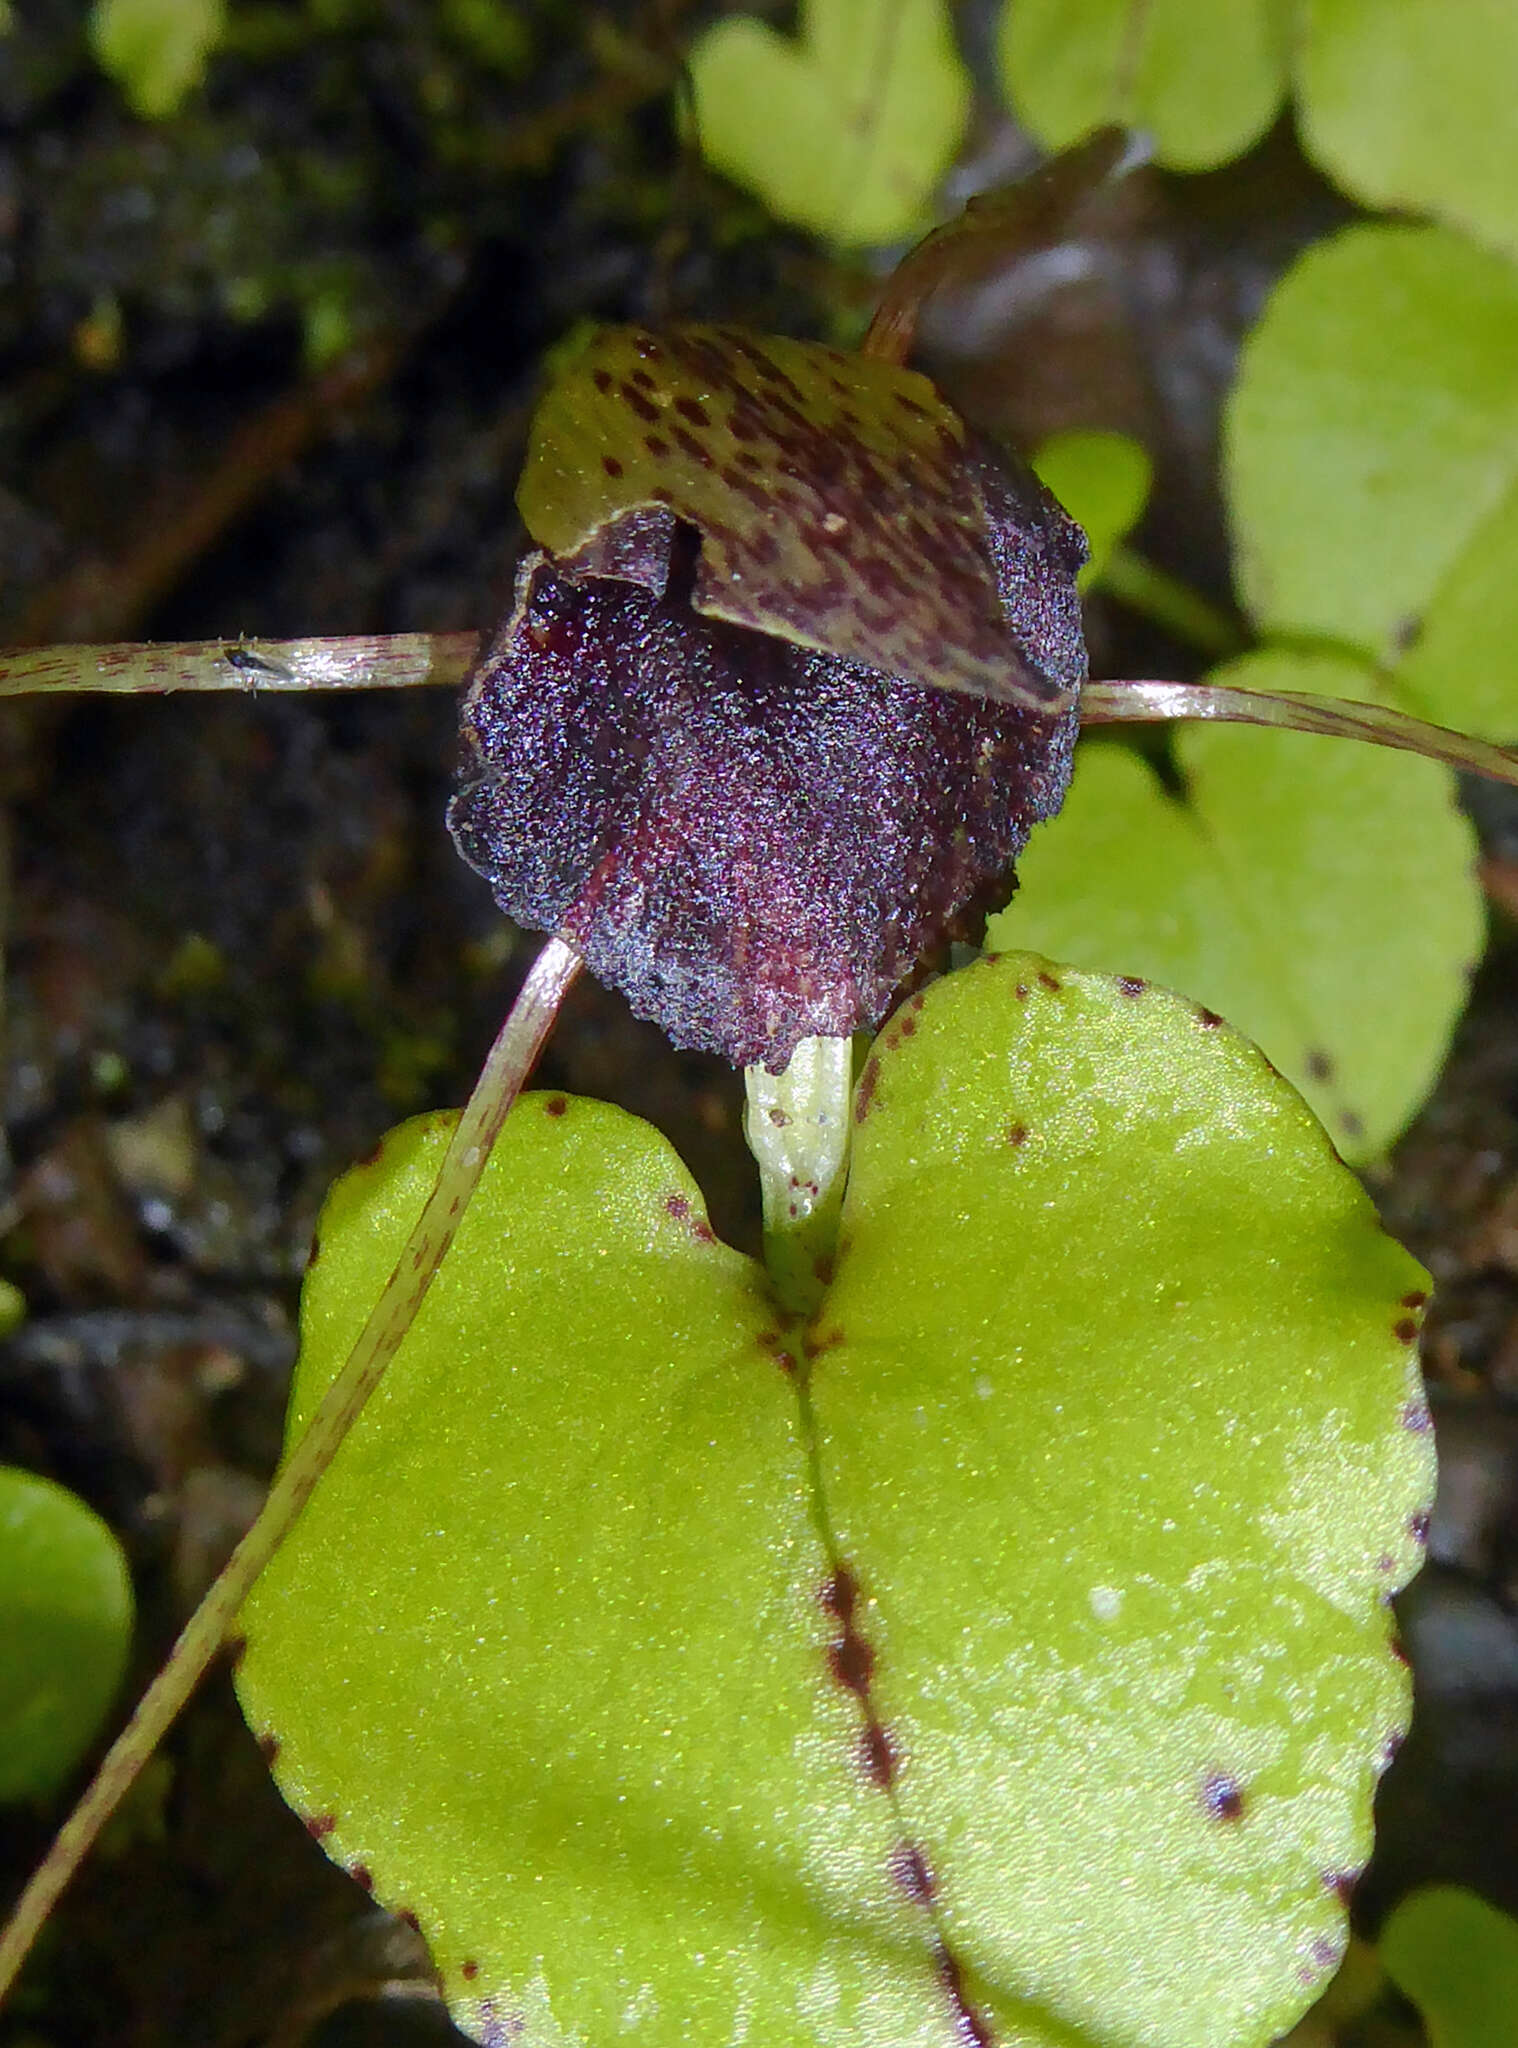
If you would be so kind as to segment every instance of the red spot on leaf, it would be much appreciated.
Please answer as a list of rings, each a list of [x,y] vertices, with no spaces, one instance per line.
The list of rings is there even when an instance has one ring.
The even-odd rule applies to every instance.
[[[847,1627],[855,1610],[859,1594],[858,1582],[845,1565],[824,1582],[819,1595],[822,1606]]]
[[[1006,1143],[1014,1147],[1020,1147],[1025,1144],[1029,1135],[1028,1128],[1024,1123],[1014,1122],[1008,1126],[1005,1135]]]
[[[756,1344],[765,1357],[788,1375],[793,1375],[797,1367],[793,1353],[777,1331],[767,1330],[758,1334]]]
[[[1211,1009],[1199,1006],[1195,1012],[1198,1023],[1203,1027],[1209,1029],[1215,1029],[1221,1027],[1224,1021],[1220,1015]]]
[[[931,1904],[935,1891],[934,1879],[923,1852],[914,1844],[905,1841],[892,1852],[890,1860],[891,1875],[898,1887],[915,1903],[925,1906]]]
[[[962,1966],[950,1952],[940,1945],[935,1952],[936,1971],[941,1985],[950,2003],[957,2035],[966,2048],[995,2048],[987,2020],[970,2004],[965,1988]]]
[[[476,1960],[470,1959],[462,1962],[460,1968],[461,1976],[467,1981],[474,1981],[479,1975],[480,1965]]]
[[[1120,993],[1131,998],[1137,998],[1145,992],[1147,984],[1142,978],[1129,976],[1117,976],[1116,985]]]
[[[873,1055],[867,1061],[861,1074],[854,1106],[855,1125],[862,1125],[872,1108],[879,1079],[879,1062]]]
[[[1407,1527],[1409,1534],[1415,1543],[1424,1546],[1428,1542],[1431,1524],[1430,1513],[1421,1511],[1410,1517]]]
[[[1218,1772],[1209,1775],[1204,1782],[1201,1795],[1203,1808],[1210,1818],[1227,1823],[1235,1823],[1243,1819],[1245,1808],[1245,1797],[1243,1788],[1238,1779],[1228,1772]]]
[[[562,1095],[553,1095],[548,1098],[544,1104],[545,1112],[548,1116],[556,1118],[564,1116],[568,1110],[567,1098]]]
[[[364,1892],[373,1892],[374,1882],[371,1871],[361,1861],[347,1865],[348,1875]]]
[[[845,1340],[843,1331],[839,1328],[835,1327],[829,1330],[805,1337],[803,1341],[803,1352],[808,1361],[814,1361],[828,1352],[841,1346]]]
[[[305,1821],[306,1830],[313,1840],[322,1841],[335,1830],[337,1824],[335,1816],[324,1814],[307,1817]]]
[[[716,1242],[715,1235],[708,1223],[694,1211],[691,1202],[684,1196],[677,1194],[668,1197],[664,1204],[666,1212],[672,1219],[687,1224],[691,1235],[699,1242],[707,1244]]]
[[[858,1752],[860,1767],[869,1783],[878,1790],[889,1791],[894,1783],[897,1771],[897,1762],[894,1745],[883,1725],[871,1718],[860,1732]]]
[[[1040,986],[1051,992],[1058,992],[1062,986],[1059,980],[1045,970],[1040,970],[1037,976],[1037,980]]]
[[[1420,1310],[1427,1304],[1429,1297],[1425,1291],[1414,1290],[1402,1296],[1400,1305],[1411,1310]]]
[[[865,1637],[849,1629],[841,1639],[829,1645],[828,1654],[830,1666],[836,1680],[848,1690],[861,1697],[867,1695],[875,1661],[873,1648]]]
[[[1419,1324],[1413,1317],[1406,1317],[1399,1320],[1393,1327],[1393,1334],[1404,1343],[1416,1342],[1419,1332]]]

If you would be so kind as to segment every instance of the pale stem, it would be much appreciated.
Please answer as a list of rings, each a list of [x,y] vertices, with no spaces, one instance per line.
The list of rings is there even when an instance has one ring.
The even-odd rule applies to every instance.
[[[810,1313],[824,1293],[826,1264],[835,1246],[849,1154],[852,1046],[848,1037],[803,1038],[785,1069],[777,1075],[758,1065],[745,1068],[745,1137],[759,1167],[763,1208],[765,1262],[783,1305],[799,1313]]]
[[[288,692],[315,689],[407,688],[422,685],[459,686],[479,654],[480,634],[471,632],[347,636],[288,640],[238,639],[167,643],[64,644],[0,651],[0,696],[75,693],[158,694],[174,691]]]
[[[1204,683],[1181,683],[1158,680],[1122,680],[1085,684],[1081,694],[1081,724],[1202,720],[1237,722],[1339,738],[1348,738],[1423,755],[1462,770],[1518,787],[1518,754],[1414,718],[1385,706],[1290,692],[1260,692]]]
[[[5,1996],[52,1907],[221,1647],[239,1607],[288,1532],[400,1346],[451,1244],[506,1117],[582,964],[579,955],[565,942],[553,938],[541,950],[464,1106],[432,1190],[390,1277],[344,1365],[299,1440],[286,1457],[257,1518],[191,1617],[23,1893],[0,1939],[0,2000]]]
[[[1198,593],[1122,543],[1112,548],[1096,579],[1097,587],[1212,659],[1226,659],[1244,650],[1245,642],[1237,623]]]

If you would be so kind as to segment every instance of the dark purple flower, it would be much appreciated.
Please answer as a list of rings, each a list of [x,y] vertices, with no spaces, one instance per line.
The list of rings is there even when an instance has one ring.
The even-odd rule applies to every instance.
[[[902,980],[1064,799],[1086,663],[1074,577],[1086,553],[1081,533],[1030,474],[970,435],[923,378],[863,357],[718,328],[658,336],[608,329],[549,396],[538,422],[520,497],[540,551],[523,564],[514,611],[489,645],[464,702],[464,778],[450,815],[457,844],[515,922],[568,937],[596,973],[680,1045],[779,1068],[805,1035],[842,1035],[880,1020]]]

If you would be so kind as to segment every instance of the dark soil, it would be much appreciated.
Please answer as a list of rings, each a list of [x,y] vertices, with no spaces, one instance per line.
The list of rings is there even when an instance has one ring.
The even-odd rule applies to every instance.
[[[870,279],[783,235],[680,151],[667,89],[695,15],[676,0],[590,10],[542,4],[524,57],[496,69],[449,41],[427,6],[354,7],[348,31],[314,35],[294,8],[262,8],[269,46],[225,55],[189,112],[156,129],[132,121],[84,56],[81,7],[50,0],[0,44],[0,640],[317,634],[485,626],[501,609],[520,539],[510,494],[545,350],[581,319],[717,317],[790,332],[848,332],[869,305]],[[0,1271],[25,1290],[29,1319],[0,1350],[0,1457],[62,1478],[120,1531],[136,1571],[142,1620],[129,1691],[140,1685],[253,1511],[277,1453],[299,1275],[325,1185],[406,1113],[461,1098],[531,952],[456,858],[441,823],[454,758],[454,705],[439,691],[322,701],[242,697],[0,704],[0,940],[4,946]],[[1420,1701],[1415,1733],[1384,1788],[1382,1844],[1357,1908],[1367,1922],[1413,1881],[1453,1876],[1518,1909],[1518,1010],[1518,812],[1483,799],[1496,939],[1442,1084],[1375,1190],[1388,1220],[1439,1280],[1426,1348],[1446,1472],[1430,1567],[1405,1603]],[[0,2026],[0,2043],[326,2044],[450,2038],[419,1941],[334,1869],[276,1797],[223,1677],[208,1686],[62,1909]],[[1227,557],[1215,482],[1216,411],[1238,337],[1289,255],[1343,213],[1281,132],[1229,174],[1182,183],[1143,175],[1084,229],[1097,258],[1082,280],[1024,294],[1014,324],[946,314],[923,341],[952,396],[1022,443],[1072,423],[1137,431],[1156,453],[1162,489],[1142,544],[1162,565],[1225,602]],[[720,1234],[753,1249],[759,1225],[735,1075],[719,1062],[677,1054],[613,998],[582,983],[544,1061],[545,1082],[622,1102],[665,1129],[703,1184]],[[1088,620],[1098,673],[1190,674],[1198,657],[1101,602]],[[17,1888],[59,1815],[8,1814],[0,1844],[0,1898]],[[964,182],[1027,155],[1005,118],[986,112]],[[336,329],[348,337],[314,392],[302,351]]]

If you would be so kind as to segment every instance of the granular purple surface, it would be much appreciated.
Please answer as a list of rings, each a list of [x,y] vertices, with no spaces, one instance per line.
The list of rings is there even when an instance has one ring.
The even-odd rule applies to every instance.
[[[1078,708],[1043,714],[926,687],[693,612],[689,602],[696,536],[677,530],[662,593],[603,573],[574,582],[542,555],[525,564],[515,610],[487,652],[464,704],[465,771],[449,819],[463,857],[489,880],[500,906],[516,923],[569,937],[597,975],[680,1046],[779,1068],[807,1034],[843,1035],[881,1019],[897,987],[975,893],[1010,866],[1033,824],[1058,810],[1068,781]],[[1080,535],[1038,485],[975,452],[1000,593],[1014,637],[1040,671],[1064,689],[1077,687],[1086,669],[1074,575],[1084,554]]]

